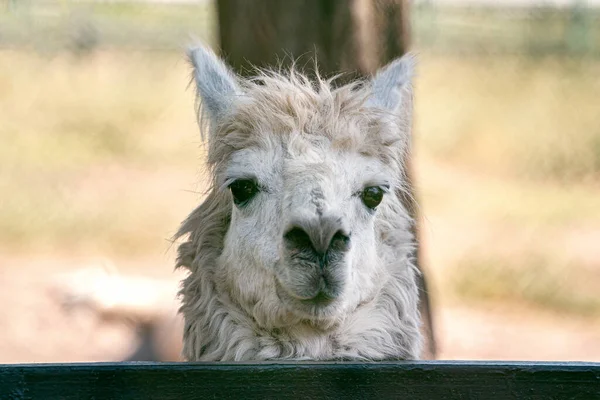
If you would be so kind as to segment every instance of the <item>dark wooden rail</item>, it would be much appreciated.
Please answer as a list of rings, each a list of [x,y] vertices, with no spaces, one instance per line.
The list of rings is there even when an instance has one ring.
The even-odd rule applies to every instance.
[[[0,399],[18,400],[23,399],[63,400],[74,399],[159,399],[163,400],[208,399],[328,399],[480,399],[576,399],[589,400],[600,399],[600,363],[463,362],[438,362],[339,363],[261,363],[239,364],[173,363],[111,363],[0,365]]]

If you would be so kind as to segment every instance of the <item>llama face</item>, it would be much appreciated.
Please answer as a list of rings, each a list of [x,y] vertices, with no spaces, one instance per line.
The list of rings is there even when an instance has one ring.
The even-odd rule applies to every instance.
[[[198,209],[200,213],[206,211],[206,221],[189,219],[198,225],[191,234],[202,235],[205,230],[217,237],[196,240],[206,242],[213,258],[196,256],[194,262],[214,263],[193,267],[210,269],[218,293],[239,306],[263,328],[279,327],[304,321],[334,323],[343,319],[347,311],[373,299],[389,277],[388,263],[395,262],[396,248],[408,244],[401,241],[407,231],[407,216],[396,195],[403,185],[403,163],[410,121],[410,88],[411,61],[406,59],[393,63],[363,87],[356,84],[335,89],[326,81],[319,80],[315,83],[292,71],[289,75],[265,73],[252,81],[243,81],[236,77],[210,51],[200,48],[190,53],[201,102],[202,115],[208,123],[208,164],[213,176],[213,187],[206,202]],[[228,224],[222,231],[213,227],[219,223]]]
[[[312,137],[299,133],[273,136],[274,143],[266,148],[255,147],[234,152],[227,166],[225,183],[229,188],[231,199],[231,222],[225,238],[225,248],[220,260],[226,265],[239,264],[239,260],[244,260],[243,268],[233,268],[235,274],[225,277],[229,284],[239,286],[239,291],[259,296],[260,284],[252,283],[252,279],[272,281],[271,294],[278,302],[304,318],[328,318],[338,316],[343,310],[372,295],[377,286],[378,269],[375,221],[379,207],[385,206],[387,197],[394,180],[387,168],[376,158],[345,151],[331,151],[332,143],[320,136]]]

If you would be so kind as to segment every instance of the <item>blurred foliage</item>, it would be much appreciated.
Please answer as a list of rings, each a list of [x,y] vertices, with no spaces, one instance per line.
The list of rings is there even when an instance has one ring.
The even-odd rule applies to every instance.
[[[499,2],[493,6],[478,6],[473,3],[462,6],[460,0],[453,5],[442,6],[433,1],[418,0],[413,8],[414,39],[416,45],[440,52],[454,54],[524,54],[531,57],[553,55],[600,56],[600,9],[586,6],[585,1],[573,0],[569,7],[554,7],[539,0],[536,6],[518,5],[507,6]]]
[[[98,46],[111,46],[156,49],[180,49],[193,36],[214,44],[216,37],[216,12],[213,0],[184,1],[152,1],[0,0],[0,47],[29,46],[44,51],[68,48],[85,52]],[[585,1],[573,0],[570,7],[559,8],[544,6],[529,7],[525,6],[509,7],[499,4],[493,7],[452,5],[441,5],[434,1],[422,0],[415,2],[412,8],[413,37],[416,47],[452,54],[474,54],[515,53],[536,56],[563,54],[582,56],[600,56],[600,9],[585,6]]]
[[[200,1],[196,3],[175,4],[150,2],[102,1],[48,0],[0,0],[0,47],[31,48],[41,52],[54,52],[69,48],[77,54],[84,54],[98,47],[113,47],[155,50],[180,50],[194,38],[209,42],[214,42],[216,33],[216,17],[214,5],[211,1]]]

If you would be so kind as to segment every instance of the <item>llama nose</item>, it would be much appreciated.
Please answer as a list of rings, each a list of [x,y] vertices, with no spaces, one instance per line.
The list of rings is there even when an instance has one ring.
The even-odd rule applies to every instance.
[[[322,218],[317,222],[309,223],[302,221],[294,221],[284,235],[284,240],[289,248],[297,250],[313,249],[320,257],[332,251],[344,251],[348,250],[350,242],[350,235],[342,226],[338,219],[326,218]]]

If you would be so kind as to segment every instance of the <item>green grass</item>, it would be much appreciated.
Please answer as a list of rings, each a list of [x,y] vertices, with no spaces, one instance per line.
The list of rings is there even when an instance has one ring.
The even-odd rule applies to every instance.
[[[600,316],[600,273],[588,270],[572,261],[558,259],[548,254],[523,253],[493,256],[489,254],[483,256],[471,255],[462,260],[453,271],[453,286],[456,293],[468,300],[498,301],[517,304],[523,303],[556,311],[583,315]]]
[[[493,174],[473,162],[463,161],[449,161],[422,150],[416,160],[417,181],[423,218],[421,229],[426,265],[437,302],[445,304],[457,301],[471,305],[488,301],[515,304],[526,303],[531,306],[586,316],[600,317],[599,301],[600,285],[600,207],[600,188],[593,182],[560,183],[549,179],[540,180],[523,179],[506,174]]]
[[[96,161],[115,161],[130,162],[146,160],[153,162],[169,157],[176,157],[179,149],[157,134],[163,129],[174,130],[181,124],[165,120],[177,112],[189,119],[192,114],[193,94],[187,87],[187,66],[182,54],[127,53],[123,51],[104,52],[84,59],[77,59],[66,54],[50,58],[27,52],[3,51],[0,55],[0,116],[5,123],[1,127],[4,143],[9,145],[0,147],[0,157],[10,164],[33,165],[37,167],[80,162],[87,164]]]
[[[438,157],[466,165],[474,165],[489,172],[510,174],[514,177],[565,181],[597,180],[600,176],[600,115],[598,111],[598,94],[600,90],[600,60],[575,60],[559,57],[539,60],[513,56],[490,56],[472,57],[442,56],[423,53],[417,86],[417,146],[430,150]]]
[[[198,197],[181,191],[194,188],[201,154],[195,117],[193,90],[187,90],[189,70],[180,53],[131,53],[119,51],[99,52],[83,59],[67,54],[50,57],[26,51],[0,51],[0,120],[5,121],[0,126],[0,165],[0,247],[15,252],[57,251],[137,254],[152,248],[168,248],[166,241]]]

